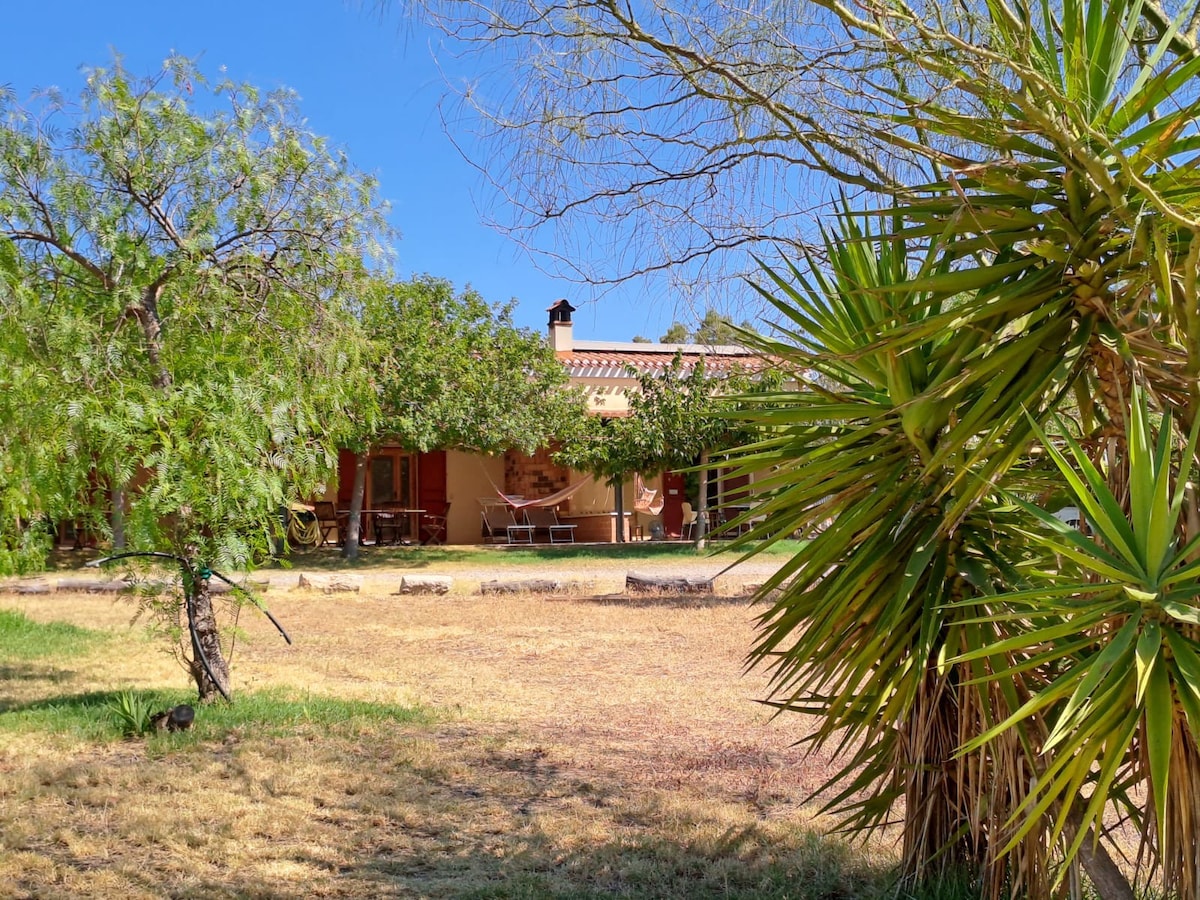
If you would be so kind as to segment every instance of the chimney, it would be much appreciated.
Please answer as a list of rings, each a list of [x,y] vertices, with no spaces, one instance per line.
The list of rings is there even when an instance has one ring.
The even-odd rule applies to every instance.
[[[548,308],[549,316],[549,342],[552,349],[557,352],[568,352],[573,350],[573,327],[570,315],[576,310],[564,299],[560,299]]]

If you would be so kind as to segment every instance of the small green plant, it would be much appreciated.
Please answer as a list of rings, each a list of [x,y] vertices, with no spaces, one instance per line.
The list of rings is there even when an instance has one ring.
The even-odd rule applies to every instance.
[[[107,710],[126,737],[136,737],[147,733],[150,729],[151,704],[149,699],[141,693],[129,689],[118,693],[106,705]]]

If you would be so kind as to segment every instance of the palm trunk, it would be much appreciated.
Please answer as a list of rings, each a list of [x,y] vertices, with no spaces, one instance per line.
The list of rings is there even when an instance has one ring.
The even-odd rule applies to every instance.
[[[201,702],[207,702],[219,695],[231,697],[229,668],[222,651],[219,632],[212,603],[208,578],[197,573],[184,588],[190,593],[189,599],[195,629],[192,638],[192,657],[188,668],[197,685]]]
[[[350,508],[343,538],[342,557],[348,560],[357,560],[361,535],[361,523],[367,468],[368,452],[355,453],[355,466]]]

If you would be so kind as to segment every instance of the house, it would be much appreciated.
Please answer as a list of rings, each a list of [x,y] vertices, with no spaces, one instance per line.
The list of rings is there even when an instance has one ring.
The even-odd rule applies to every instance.
[[[577,541],[611,541],[617,539],[616,502],[613,487],[554,464],[549,447],[530,455],[511,450],[498,458],[451,450],[420,453],[384,444],[368,455],[364,509],[376,509],[389,502],[439,513],[447,509],[446,543],[471,544],[481,542],[481,502],[496,501],[498,491],[530,498],[543,497],[583,481],[588,481],[559,507],[560,520],[574,524]],[[575,309],[564,299],[549,306],[548,341],[573,383],[583,389],[590,413],[615,418],[629,414],[628,394],[638,384],[629,372],[652,373],[665,371],[679,352],[686,366],[703,359],[708,370],[755,366],[756,356],[743,347],[575,340],[571,315]],[[668,536],[681,534],[686,497],[684,476],[673,472],[647,480],[646,487],[661,490],[665,505],[661,513],[661,527]],[[623,485],[624,528],[627,538],[649,537],[652,516],[634,512],[635,485],[632,478]],[[341,451],[337,486],[326,496],[340,509],[349,508],[354,475],[354,453]],[[735,497],[746,488],[746,477],[738,478],[716,469],[709,481],[709,506]]]

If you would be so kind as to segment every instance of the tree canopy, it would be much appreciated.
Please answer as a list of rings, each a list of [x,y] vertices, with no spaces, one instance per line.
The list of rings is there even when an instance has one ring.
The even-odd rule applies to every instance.
[[[139,79],[117,62],[89,72],[78,100],[45,97],[26,107],[7,95],[0,98],[0,396],[3,523],[10,548],[37,515],[85,519],[91,529],[106,535],[111,512],[131,546],[179,551],[222,565],[240,565],[268,553],[282,502],[309,491],[331,464],[339,425],[358,401],[363,352],[347,291],[384,231],[374,183],[305,126],[291,95],[223,81],[210,83],[190,60],[172,56],[157,74]],[[109,509],[111,492],[125,496],[122,508]]]
[[[516,447],[531,453],[584,413],[581,396],[567,387],[567,375],[542,335],[512,324],[512,305],[492,306],[470,287],[457,292],[449,280],[425,276],[401,283],[376,282],[364,293],[362,318],[367,335],[375,346],[373,376],[380,412],[379,420],[359,436],[360,446],[388,438],[413,451],[447,448],[493,453]]]

